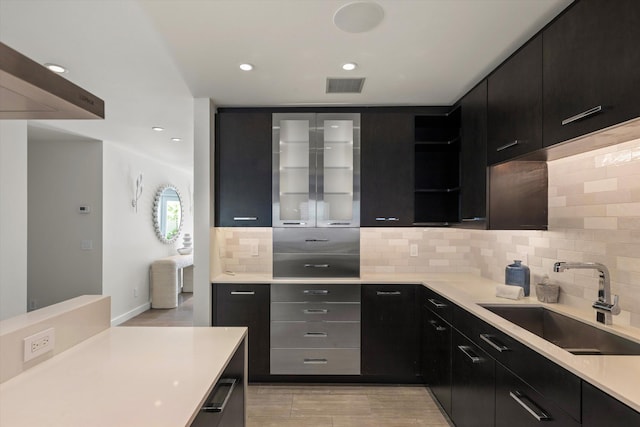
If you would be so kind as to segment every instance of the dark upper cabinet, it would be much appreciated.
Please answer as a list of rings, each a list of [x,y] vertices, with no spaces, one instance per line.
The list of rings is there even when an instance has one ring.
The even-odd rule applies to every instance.
[[[488,79],[488,145],[487,159],[489,164],[495,164],[542,148],[542,38],[539,34],[525,45],[490,75]]]
[[[414,382],[418,381],[419,327],[417,316],[417,307],[415,295],[417,285],[362,285],[361,314],[361,375],[374,376],[399,381]]]
[[[637,98],[640,91],[640,50],[637,45],[640,38],[640,3],[636,0],[580,0],[572,6],[543,32],[544,139],[544,145],[548,146],[640,116],[640,103]]]
[[[216,117],[215,180],[215,226],[251,226],[270,227],[272,220],[272,176],[271,133],[272,121],[270,112],[261,112],[236,110],[219,112]]]
[[[486,206],[487,194],[487,81],[485,79],[460,100],[461,116],[461,184],[460,207],[462,224],[471,226],[477,224],[484,224],[487,214]]]
[[[269,376],[270,368],[270,286],[266,284],[214,284],[213,289],[214,302],[213,307],[213,326],[243,326],[248,327],[248,378],[252,381],[260,381]]]
[[[363,112],[361,118],[361,226],[411,226],[413,222],[413,170],[412,166],[413,152],[414,114],[406,112]]]
[[[583,380],[582,385],[582,427],[600,427],[604,426],[611,427],[627,427],[640,425],[640,413],[639,413]]]

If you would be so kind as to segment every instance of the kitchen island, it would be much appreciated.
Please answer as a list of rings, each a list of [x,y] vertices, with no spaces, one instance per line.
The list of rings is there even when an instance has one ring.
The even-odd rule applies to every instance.
[[[174,327],[112,327],[60,354],[43,362],[0,385],[0,424],[4,427],[71,426],[138,426],[171,427],[191,425],[207,398],[236,352],[243,355],[246,373],[246,328]],[[246,390],[246,375],[239,379]]]

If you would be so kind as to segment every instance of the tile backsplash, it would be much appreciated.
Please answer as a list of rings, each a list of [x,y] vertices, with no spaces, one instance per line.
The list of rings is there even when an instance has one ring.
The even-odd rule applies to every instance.
[[[384,273],[469,272],[503,282],[505,265],[519,258],[530,267],[532,285],[547,274],[553,283],[561,284],[560,303],[588,308],[596,298],[598,285],[597,274],[590,270],[569,270],[563,273],[553,273],[553,263],[557,261],[601,262],[609,268],[612,278],[612,292],[619,295],[622,314],[614,319],[616,323],[640,327],[640,139],[554,161],[548,162],[549,184],[549,231],[520,231],[466,230],[451,228],[361,228],[361,274]],[[272,250],[271,228],[217,228],[213,233],[212,265],[219,271],[249,272],[271,274]]]

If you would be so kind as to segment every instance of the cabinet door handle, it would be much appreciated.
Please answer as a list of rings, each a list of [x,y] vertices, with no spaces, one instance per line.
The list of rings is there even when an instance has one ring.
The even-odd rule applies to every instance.
[[[430,324],[433,326],[436,331],[441,332],[445,331],[448,329],[444,327],[439,325],[436,320],[430,320],[429,323]]]
[[[233,217],[233,220],[236,221],[256,221],[259,219],[256,217],[243,217],[237,216],[239,217]]]
[[[485,221],[486,219],[486,217],[475,217],[471,218],[464,218],[463,217],[462,222],[468,222]]]
[[[376,217],[375,220],[378,221],[385,221],[388,220],[384,217]]]
[[[201,409],[202,412],[223,412],[230,397],[233,392],[236,385],[237,379],[222,379],[216,384],[215,389],[221,390],[223,388],[228,388],[224,398],[221,402],[217,399],[213,401],[218,394],[215,390],[211,393],[212,398]]]
[[[303,292],[304,294],[313,295],[325,295],[329,294],[329,290],[304,290]]]
[[[399,218],[395,217],[390,217],[386,219],[389,221],[399,221]]]
[[[328,225],[349,225],[352,223],[348,222],[329,222]]]
[[[331,266],[328,264],[304,264],[304,267],[307,268],[328,268]]]
[[[306,309],[302,311],[305,314],[326,314],[328,313],[328,309]]]
[[[284,225],[304,225],[307,223],[303,222],[283,222]]]
[[[304,334],[304,337],[322,338],[326,338],[328,336],[327,333],[323,332],[308,332]]]
[[[520,144],[520,143],[524,141],[519,140],[515,140],[513,141],[508,143],[497,148],[496,149],[497,152],[499,152],[515,146]]]
[[[500,352],[510,351],[510,348],[509,348],[505,345],[499,341],[493,336],[489,334],[480,334],[480,338],[491,346],[491,347]]]
[[[376,291],[376,295],[381,296],[395,296],[403,294],[400,292],[402,291]]]
[[[329,239],[305,239],[305,242],[313,243],[314,242],[329,242]]]
[[[231,291],[230,294],[233,295],[255,295],[255,291]]]
[[[303,361],[304,364],[327,364],[329,360],[325,359],[321,359],[305,358]]]
[[[602,107],[603,106],[599,105],[597,106],[592,108],[575,115],[571,117],[565,119],[561,121],[562,126],[566,125],[584,118],[586,118],[602,111]]]
[[[448,305],[434,299],[428,299],[428,300],[431,304],[437,308],[446,308],[447,306]]]
[[[541,408],[531,399],[527,396],[519,391],[510,391],[510,397],[513,399],[522,407],[528,412],[538,421],[547,421],[552,420],[552,417]]]
[[[478,356],[473,353],[473,349],[470,347],[461,345],[457,348],[461,351],[470,359],[473,364],[477,364],[482,362],[483,360],[482,358]]]

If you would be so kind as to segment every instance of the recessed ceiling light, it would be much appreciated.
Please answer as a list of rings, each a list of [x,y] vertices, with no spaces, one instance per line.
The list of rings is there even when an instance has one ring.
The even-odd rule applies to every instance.
[[[153,128],[152,126],[152,130],[159,132],[164,131],[164,128],[158,126],[154,126]]]
[[[66,73],[67,71],[68,70],[64,67],[60,65],[51,63],[45,63],[44,66],[46,67],[50,70],[56,73]]]
[[[251,71],[253,69],[253,65],[248,63],[244,63],[239,65],[240,69],[244,71]]]
[[[342,65],[343,70],[347,71],[351,71],[356,69],[357,68],[357,64],[352,62],[349,62]]]
[[[174,142],[180,142],[181,140],[181,138],[173,137],[175,138],[171,138],[171,141]]]
[[[333,20],[334,24],[340,29],[346,32],[353,33],[360,33],[369,31],[373,29],[381,23],[384,17],[384,9],[376,3],[368,1],[357,1],[345,5],[338,9],[334,15]]]

